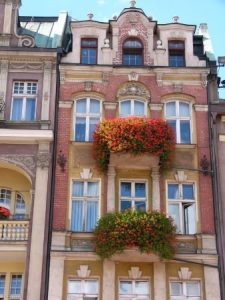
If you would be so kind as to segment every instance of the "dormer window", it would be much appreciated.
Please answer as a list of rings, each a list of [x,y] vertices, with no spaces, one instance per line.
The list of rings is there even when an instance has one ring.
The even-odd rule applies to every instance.
[[[137,39],[129,39],[125,41],[123,45],[123,65],[135,65],[140,66],[138,65],[143,65],[143,46],[141,42]]]
[[[184,67],[185,65],[185,46],[183,41],[173,40],[174,41],[169,41],[169,46],[168,44],[169,52],[169,66],[172,67]]]
[[[83,38],[81,41],[81,64],[86,64],[90,65],[97,64],[97,39],[93,38]]]

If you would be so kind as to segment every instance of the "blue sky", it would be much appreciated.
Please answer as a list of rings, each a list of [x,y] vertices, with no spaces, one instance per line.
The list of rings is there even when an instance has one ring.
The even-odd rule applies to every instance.
[[[153,16],[153,19],[161,23],[171,23],[173,16],[179,16],[179,22],[182,23],[193,24],[198,26],[201,23],[207,23],[210,35],[211,35],[214,50],[216,57],[221,56],[225,56],[225,0],[160,0],[155,1],[151,0],[136,0],[136,7],[142,8],[145,12],[147,16]],[[118,15],[124,7],[129,7],[129,0],[57,0],[40,0],[36,1],[30,0],[22,0],[22,6],[20,10],[20,15],[35,16],[57,16],[60,11],[68,11],[73,18],[79,20],[83,20],[87,19],[87,13],[92,12],[94,15],[94,19],[98,21],[107,21],[114,15]],[[225,66],[219,70],[219,75],[225,80]],[[225,88],[220,95],[225,99]]]

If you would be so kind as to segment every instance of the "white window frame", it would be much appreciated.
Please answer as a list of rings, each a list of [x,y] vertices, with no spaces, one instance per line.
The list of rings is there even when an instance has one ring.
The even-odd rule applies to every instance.
[[[195,214],[195,227],[196,231],[195,234],[197,231],[198,212],[197,207],[197,198],[196,183],[192,181],[193,182],[183,182],[181,183],[169,181],[166,187],[167,209],[169,215],[169,206],[174,204],[179,205],[179,216],[180,228],[177,228],[177,234],[186,234],[184,235],[190,234],[185,232],[185,225],[184,208],[185,204],[194,204]],[[193,191],[194,199],[183,199],[183,188],[182,190],[183,185],[192,185],[193,187]],[[179,197],[178,199],[172,199],[170,200],[168,196],[169,186],[170,185],[178,185],[178,189]]]
[[[145,278],[135,279],[120,278],[119,281],[118,288],[119,300],[150,300],[151,298],[151,291],[150,280]],[[148,294],[146,295],[142,295],[135,293],[135,286],[136,282],[146,282],[148,285]],[[132,294],[127,295],[123,294],[120,294],[120,283],[122,282],[131,282],[132,284]]]
[[[0,294],[0,298],[3,298],[3,300],[6,292],[6,274],[0,273],[0,277],[4,277],[4,285],[3,289],[4,293],[2,294]]]
[[[83,279],[79,278],[69,278],[67,282],[67,299],[80,300],[80,299],[85,300],[85,297],[89,298],[87,297],[93,298],[93,300],[97,298],[98,300],[99,298],[99,290],[100,292],[99,285],[99,278],[92,278],[92,277],[90,278]],[[74,298],[69,297],[71,294],[68,293],[69,282],[74,282],[72,281],[77,281],[81,282],[81,289],[82,293],[72,294],[72,297]],[[97,284],[97,294],[89,294],[85,292],[86,287],[85,286],[88,281],[95,281]]]
[[[130,99],[124,99],[119,101],[119,114],[120,118],[125,118],[130,116],[145,117],[147,116],[147,105],[146,101],[140,99],[132,98]],[[123,102],[127,102],[130,101],[131,105],[131,114],[129,115],[122,115],[121,112],[121,105]],[[144,115],[142,116],[136,115],[134,109],[134,104],[135,100],[137,102],[143,103],[144,105]]]
[[[71,194],[70,209],[70,229],[72,226],[72,205],[73,201],[80,200],[85,201],[85,203],[83,203],[84,207],[83,214],[82,218],[83,220],[82,224],[83,230],[78,232],[86,232],[85,230],[87,215],[87,204],[88,200],[92,201],[98,197],[98,214],[97,221],[100,217],[101,205],[101,183],[100,179],[80,180],[82,179],[72,179],[71,186],[71,191],[70,196]],[[84,183],[84,195],[80,197],[81,196],[76,197],[72,195],[73,185],[74,182],[80,182]],[[88,183],[91,182],[98,183],[98,196],[96,197],[92,197],[87,195],[88,187]]]
[[[145,180],[137,179],[120,179],[119,184],[119,211],[121,211],[121,203],[123,199],[123,198],[125,199],[123,200],[128,199],[131,201],[131,210],[135,210],[135,201],[139,201],[141,202],[145,201],[146,205],[146,212],[148,209],[148,181],[144,179]],[[135,195],[135,184],[138,183],[144,183],[145,185],[145,189],[146,197],[144,198],[136,198]],[[121,195],[121,184],[123,183],[131,183],[131,197],[123,197]]]
[[[192,118],[192,112],[191,103],[187,101],[183,100],[179,99],[181,100],[174,99],[176,100],[170,100],[166,102],[165,103],[165,108],[164,112],[165,118],[167,121],[176,121],[176,143],[178,144],[182,144],[186,145],[183,143],[181,143],[181,136],[180,121],[189,121],[190,123],[190,144],[192,144],[193,138]],[[188,117],[181,117],[180,114],[179,109],[179,105],[180,103],[184,103],[189,105],[189,110],[190,116]],[[172,103],[174,103],[175,101],[175,109],[176,115],[174,116],[168,116],[166,115],[167,111],[167,104]]]
[[[5,203],[5,204],[0,203],[0,206],[2,206],[10,210],[11,209],[12,201],[12,190],[8,188],[2,187],[0,187],[0,191],[3,190],[7,190],[5,191],[10,192],[10,197],[9,204]]]
[[[93,142],[89,140],[89,134],[90,122],[90,118],[99,118],[99,119],[101,123],[102,117],[102,102],[100,99],[93,97],[84,97],[75,100],[74,111],[74,141],[77,142]],[[86,129],[85,130],[85,140],[83,141],[76,141],[76,118],[85,118]],[[99,102],[100,106],[100,112],[98,113],[90,113],[90,104],[91,100],[95,100]],[[84,113],[77,113],[77,102],[80,100],[86,100],[86,112]]]
[[[9,300],[22,300],[23,292],[22,294],[23,288],[23,274],[19,273],[15,274],[11,274],[10,279],[9,295]],[[20,294],[11,294],[12,278],[14,276],[21,276],[21,283],[20,290]]]
[[[35,108],[34,119],[32,120],[28,120],[28,121],[28,122],[32,122],[36,120],[37,101],[38,91],[38,83],[33,81],[14,81],[13,84],[12,98],[11,113],[10,120],[15,121],[11,118],[13,117],[13,113],[14,99],[21,98],[22,98],[22,111],[21,120],[17,122],[25,121],[25,122],[27,121],[25,118],[26,114],[26,104],[27,98],[35,98]],[[20,84],[23,83],[24,85],[24,92],[22,93],[14,93],[15,84],[18,83]],[[34,94],[26,92],[28,91],[28,84],[35,84],[36,86],[36,93]]]
[[[197,279],[195,280],[196,279],[185,281],[177,280],[173,279],[175,280],[170,280],[169,284],[170,294],[170,300],[201,300],[202,298],[201,281]],[[187,296],[187,284],[190,283],[197,283],[199,284],[199,288],[200,296]],[[171,284],[174,283],[178,283],[182,284],[182,289],[183,295],[179,296],[172,296],[171,293]]]

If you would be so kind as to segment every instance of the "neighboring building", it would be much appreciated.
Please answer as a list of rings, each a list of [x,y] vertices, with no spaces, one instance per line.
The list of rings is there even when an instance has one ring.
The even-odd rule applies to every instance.
[[[209,119],[211,130],[211,152],[213,171],[214,174],[213,179],[214,201],[215,213],[215,220],[217,239],[217,245],[219,257],[220,280],[221,288],[221,299],[225,299],[225,216],[225,185],[224,187],[225,173],[224,171],[225,165],[225,99],[220,99],[218,91],[218,87],[221,88],[225,88],[225,83],[224,78],[221,79],[217,77],[217,70],[215,65],[212,65],[211,70],[209,81],[209,96],[210,112]],[[219,57],[219,66],[224,68],[225,64],[225,57]]]
[[[10,209],[11,217],[7,220],[0,220],[0,299],[19,299],[36,300],[44,299],[44,294],[46,282],[46,259],[48,235],[50,196],[52,173],[52,160],[56,89],[58,54],[66,44],[66,33],[68,22],[68,17],[66,13],[61,13],[58,18],[18,17],[18,11],[21,4],[21,0],[0,0],[0,206]]]
[[[142,299],[166,300],[185,299],[220,300],[220,294],[214,220],[211,173],[209,168],[210,160],[208,117],[207,78],[210,70],[207,66],[207,58],[204,54],[205,38],[200,34],[195,34],[196,26],[179,23],[177,17],[170,24],[160,24],[145,15],[141,8],[135,8],[135,1],[131,1],[131,7],[123,10],[120,15],[107,22],[98,22],[93,20],[93,15],[89,13],[89,21],[71,21],[71,27],[73,44],[72,51],[61,60],[60,75],[61,80],[58,117],[57,160],[55,183],[53,225],[50,269],[49,300],[96,299],[107,300]],[[160,260],[156,255],[141,255],[138,251],[130,249],[124,254],[114,256],[109,260],[101,260],[94,251],[92,230],[98,218],[107,212],[123,210],[124,206],[134,208],[136,201],[139,201],[138,190],[142,193],[141,201],[145,208],[166,210],[175,220],[177,227],[177,252],[173,261]],[[158,161],[150,156],[148,160],[127,159],[125,154],[118,160],[111,158],[107,174],[98,170],[92,155],[92,134],[97,123],[104,118],[135,116],[166,119],[174,128],[177,141],[173,166],[171,170],[161,174],[159,170]],[[203,24],[200,29],[206,33],[206,28]]]

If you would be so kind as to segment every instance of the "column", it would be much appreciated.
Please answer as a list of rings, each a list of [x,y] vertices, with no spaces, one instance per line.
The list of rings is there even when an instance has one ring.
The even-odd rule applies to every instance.
[[[204,267],[205,286],[205,288],[206,300],[219,300],[221,299],[220,294],[220,289],[219,278],[218,269],[216,268],[208,267]]]
[[[152,206],[153,210],[160,210],[160,178],[159,167],[157,166],[152,168],[152,175],[151,173],[152,181],[152,202],[153,200]]]
[[[49,286],[48,300],[62,300],[63,292],[63,286],[64,266],[64,258],[62,257],[53,257],[55,256],[51,257],[50,269]]]
[[[165,263],[160,262],[156,262],[155,264],[154,262],[154,300],[164,300],[168,299],[166,297],[166,272]]]
[[[109,165],[107,174],[108,178],[107,193],[107,212],[115,212],[115,178],[116,174],[115,167]]]
[[[105,259],[103,263],[103,290],[102,288],[103,295],[102,300],[115,300],[115,262],[108,260]]]
[[[36,176],[34,201],[33,205],[32,228],[31,237],[30,252],[30,256],[28,270],[27,300],[40,300],[40,296],[42,279],[43,255],[44,255],[43,250],[44,243],[48,241],[44,240],[46,221],[46,206],[47,202],[48,180],[50,157],[49,148],[49,144],[39,145],[39,151],[37,157],[37,161]]]

